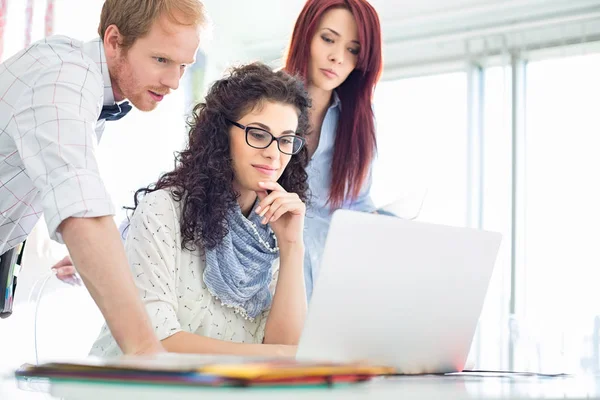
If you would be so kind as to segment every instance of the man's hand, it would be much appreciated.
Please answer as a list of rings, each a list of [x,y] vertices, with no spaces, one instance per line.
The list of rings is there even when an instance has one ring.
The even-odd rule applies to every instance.
[[[76,270],[69,255],[67,255],[53,266],[51,268],[56,274],[57,278],[66,283],[72,285],[77,286],[81,286],[82,282],[78,275]]]

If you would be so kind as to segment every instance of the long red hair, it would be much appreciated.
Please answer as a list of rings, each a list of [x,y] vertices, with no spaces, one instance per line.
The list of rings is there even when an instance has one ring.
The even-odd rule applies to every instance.
[[[381,31],[379,19],[376,10],[365,0],[308,0],[297,19],[287,52],[284,69],[289,73],[301,75],[306,82],[310,56],[310,46],[323,14],[331,8],[344,8],[349,10],[355,18],[358,29],[358,38],[361,45],[356,67],[347,78],[336,90],[342,104],[336,135],[331,170],[331,184],[328,203],[334,208],[340,208],[346,200],[356,200],[368,176],[369,170],[376,151],[375,123],[372,108],[373,92],[383,69]]]

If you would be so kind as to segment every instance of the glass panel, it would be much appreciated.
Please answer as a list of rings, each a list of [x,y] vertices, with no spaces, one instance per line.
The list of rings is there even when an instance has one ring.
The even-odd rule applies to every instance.
[[[376,90],[374,110],[377,122],[378,156],[374,168],[372,195],[376,206],[382,206],[396,201],[395,210],[402,216],[410,218],[418,214],[418,220],[454,225],[464,226],[466,222],[467,146],[467,89],[466,72],[447,74],[381,82]],[[421,202],[423,206],[419,214]]]
[[[524,234],[521,238],[524,282],[519,282],[525,295],[518,299],[521,339],[516,367],[550,370],[579,370],[591,367],[592,343],[591,338],[595,316],[600,314],[600,254],[597,250],[600,242],[600,186],[597,181],[600,168],[600,114],[598,110],[598,94],[600,90],[600,54],[549,60],[530,63],[527,68],[526,139],[525,169],[526,189],[523,203],[525,219],[521,222]]]

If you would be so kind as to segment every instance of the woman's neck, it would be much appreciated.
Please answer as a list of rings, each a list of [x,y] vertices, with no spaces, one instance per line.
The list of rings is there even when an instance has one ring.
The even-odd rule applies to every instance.
[[[248,217],[256,200],[257,196],[256,192],[248,190],[237,190],[240,195],[237,200],[238,204],[240,207],[242,214],[246,217]]]
[[[325,111],[329,106],[332,100],[333,92],[332,90],[327,91],[319,88],[313,85],[308,84],[308,91],[310,95],[312,100],[311,111],[314,114],[319,115],[324,114]]]

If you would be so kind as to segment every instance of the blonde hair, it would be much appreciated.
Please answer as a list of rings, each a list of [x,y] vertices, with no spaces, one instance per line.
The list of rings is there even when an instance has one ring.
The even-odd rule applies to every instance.
[[[98,31],[99,35],[103,39],[107,28],[111,25],[115,24],[123,38],[121,46],[126,49],[130,48],[136,40],[148,34],[153,23],[164,14],[172,21],[182,25],[196,26],[201,27],[207,22],[204,5],[198,0],[106,0],[103,6]]]

